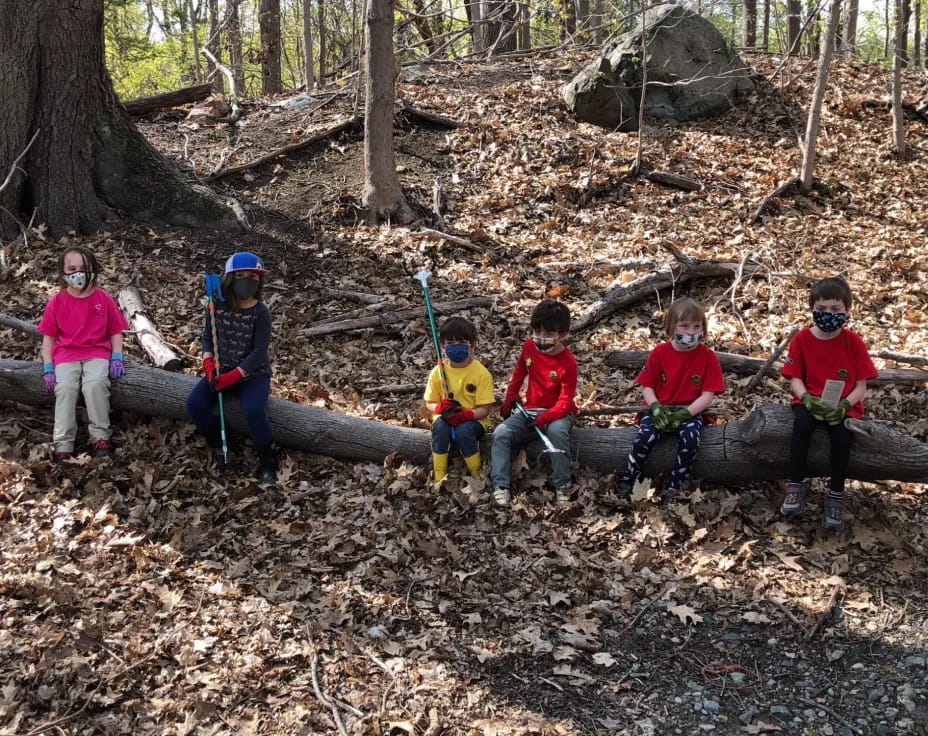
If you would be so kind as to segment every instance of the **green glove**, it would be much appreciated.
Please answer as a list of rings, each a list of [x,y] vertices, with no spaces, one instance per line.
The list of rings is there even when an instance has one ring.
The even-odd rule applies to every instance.
[[[652,423],[655,428],[661,431],[665,431],[667,427],[666,425],[671,413],[670,409],[662,404],[658,401],[656,401],[647,406],[652,418]]]
[[[842,398],[838,403],[835,408],[829,410],[825,416],[825,420],[831,425],[837,425],[843,422],[847,411],[851,408],[851,404],[846,398]]]
[[[818,420],[825,420],[828,412],[829,408],[822,404],[820,397],[806,392],[801,396],[800,401],[813,417]]]

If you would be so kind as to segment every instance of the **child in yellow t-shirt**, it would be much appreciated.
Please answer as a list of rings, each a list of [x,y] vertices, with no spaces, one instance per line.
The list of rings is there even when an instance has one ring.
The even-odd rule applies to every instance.
[[[489,371],[472,355],[477,343],[476,329],[467,319],[455,317],[444,321],[439,330],[439,340],[444,354],[443,363],[448,385],[448,396],[444,395],[440,370],[438,366],[432,369],[423,398],[429,410],[435,414],[432,430],[432,452],[435,483],[439,483],[447,474],[449,452],[452,446],[457,447],[463,455],[468,472],[475,477],[479,474],[481,466],[479,441],[488,428],[488,416],[494,403],[493,382]]]

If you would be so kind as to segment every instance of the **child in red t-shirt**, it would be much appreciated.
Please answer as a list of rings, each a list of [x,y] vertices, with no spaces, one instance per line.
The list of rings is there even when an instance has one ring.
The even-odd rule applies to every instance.
[[[511,499],[510,488],[512,454],[537,438],[536,427],[541,429],[554,446],[564,452],[549,454],[552,467],[552,482],[559,505],[570,501],[570,485],[573,479],[570,455],[570,433],[577,411],[574,401],[577,384],[577,364],[573,354],[563,343],[570,329],[570,313],[564,304],[550,300],[543,300],[534,309],[531,318],[532,337],[525,341],[499,411],[505,421],[493,431],[491,449],[491,477],[494,499],[499,505],[508,505]],[[528,420],[512,406],[518,400],[533,419]],[[521,389],[527,377],[525,400],[521,399]]]
[[[783,515],[801,514],[804,508],[805,492],[804,480],[807,456],[813,432],[817,426],[823,426],[829,434],[831,451],[831,485],[826,499],[822,524],[826,529],[839,530],[845,525],[841,516],[846,472],[849,464],[852,434],[844,425],[845,417],[860,418],[863,414],[863,399],[867,389],[867,380],[879,375],[860,336],[844,328],[852,303],[852,294],[846,281],[838,276],[820,280],[812,286],[809,299],[814,324],[803,329],[792,340],[781,373],[789,379],[793,397],[794,426],[791,442],[786,493],[781,509]],[[841,397],[836,407],[829,407],[820,401],[827,380],[844,381]]]
[[[642,386],[643,399],[649,410],[638,417],[639,428],[627,461],[627,468],[617,481],[617,489],[621,498],[629,499],[634,485],[641,475],[641,469],[653,446],[665,431],[678,433],[676,461],[660,502],[666,503],[677,495],[688,475],[700,443],[700,431],[703,424],[712,418],[703,413],[712,405],[716,394],[724,391],[724,381],[718,359],[713,350],[701,343],[707,331],[707,322],[703,308],[692,299],[682,298],[673,302],[664,315],[664,329],[669,339],[652,350],[635,382]]]

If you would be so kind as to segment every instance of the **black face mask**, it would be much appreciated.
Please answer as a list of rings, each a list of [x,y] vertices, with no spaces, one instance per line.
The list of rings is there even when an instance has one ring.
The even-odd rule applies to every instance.
[[[242,278],[234,281],[233,288],[236,297],[242,300],[246,300],[254,297],[260,286],[260,282],[251,278]]]

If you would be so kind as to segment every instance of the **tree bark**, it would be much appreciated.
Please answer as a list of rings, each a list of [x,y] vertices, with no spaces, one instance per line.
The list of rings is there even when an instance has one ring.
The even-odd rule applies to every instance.
[[[757,0],[742,0],[743,25],[742,42],[742,46],[746,48],[754,48],[756,44],[757,16]]]
[[[402,427],[345,415],[272,397],[268,404],[268,417],[278,444],[349,461],[381,462],[395,454],[421,464],[430,459],[429,430]],[[694,466],[695,476],[721,483],[785,479],[793,414],[787,405],[772,405],[759,408],[745,419],[706,426]],[[928,446],[881,422],[847,420],[856,437],[847,477],[862,480],[928,481]],[[111,409],[187,421],[184,401],[198,379],[129,362],[125,376],[112,382]],[[634,427],[615,429],[577,428],[572,433],[571,456],[579,465],[605,474],[623,471],[636,431]],[[0,400],[52,409],[55,398],[43,390],[41,362],[0,359]],[[823,429],[816,429],[807,466],[807,477],[826,476],[830,473],[828,440]],[[644,466],[646,476],[671,470],[676,453],[675,438],[669,435],[658,442]],[[227,425],[238,432],[248,433],[237,399],[232,398],[225,403]],[[527,448],[533,456],[540,449],[537,442]]]
[[[195,81],[199,83],[203,77],[200,59],[200,53],[197,22],[198,21],[197,8],[194,7],[193,0],[188,0],[187,4],[190,23],[191,25],[191,38],[193,50],[194,65]]]
[[[235,89],[231,91],[233,95],[246,96],[243,57],[241,23],[239,6],[242,0],[228,0],[228,30],[230,63]]]
[[[169,107],[173,107],[198,101],[207,98],[213,91],[213,84],[206,83],[156,95],[129,100],[123,103],[124,108],[130,115],[139,115]]]
[[[764,367],[765,360],[747,356],[716,351],[723,371],[743,375],[754,375]],[[928,383],[928,371],[909,369],[883,369],[878,372],[878,378],[868,380],[868,384],[921,384]],[[640,369],[644,364],[649,351],[613,351],[606,357],[606,365],[611,368],[623,368]],[[765,375],[779,379],[781,365],[775,363],[767,368]]]
[[[922,65],[922,54],[921,41],[922,37],[921,20],[921,12],[922,4],[921,0],[915,0],[914,9],[913,44],[913,53],[912,58],[914,67],[919,69]]]
[[[893,143],[897,156],[905,159],[906,153],[905,117],[902,105],[902,71],[906,28],[904,24],[904,0],[896,0],[896,27],[892,71],[892,109],[893,131]]]
[[[7,171],[37,129],[40,133],[7,187],[0,194],[0,234],[12,238],[23,222],[45,223],[54,237],[72,229],[87,234],[99,230],[111,209],[122,211],[139,220],[231,230],[241,227],[233,212],[208,189],[184,183],[176,169],[141,136],[119,104],[104,65],[102,0],[37,0],[27,3],[16,0],[0,0],[0,130],[0,171]]]
[[[318,0],[318,66],[318,86],[322,88],[325,84],[327,45],[327,37],[325,25],[325,0]]]
[[[282,90],[281,75],[281,37],[280,14],[280,0],[260,0],[259,21],[261,45],[262,89],[263,95],[272,95],[279,94]]]
[[[221,61],[221,31],[219,9],[219,0],[208,0],[208,4],[210,35],[206,45],[207,50],[212,54],[214,58]],[[209,59],[207,77],[212,80],[214,88],[221,93],[224,89],[224,84],[222,75],[216,75],[217,68],[215,63]]]
[[[800,190],[804,193],[810,192],[812,188],[816,162],[816,154],[817,138],[820,125],[821,111],[826,90],[833,51],[836,31],[840,15],[841,0],[831,0],[831,7],[824,39],[821,46],[817,75],[809,110],[805,138],[803,142],[803,155],[802,170],[800,176]]]
[[[304,85],[307,92],[313,87],[314,81],[313,69],[314,69],[313,45],[312,22],[312,0],[302,0],[302,12],[303,42],[305,51],[304,58]]]
[[[365,181],[362,201],[368,212],[368,218],[372,223],[390,221],[405,224],[413,221],[413,214],[406,200],[397,175],[393,145],[393,135],[396,68],[393,43],[393,0],[369,0],[366,21],[367,47],[365,57],[366,88],[364,153]]]
[[[856,54],[856,46],[857,26],[859,14],[859,0],[848,0],[844,20],[844,24],[842,36],[842,53],[849,58],[853,58]]]
[[[801,17],[802,11],[801,0],[787,0],[787,54],[798,54],[801,32]]]
[[[908,30],[911,18],[911,0],[901,0],[901,38],[897,36],[898,53],[901,61],[902,68],[907,68],[909,60],[908,45]]]
[[[765,51],[769,51],[771,6],[771,0],[763,0],[763,25],[762,48]]]

